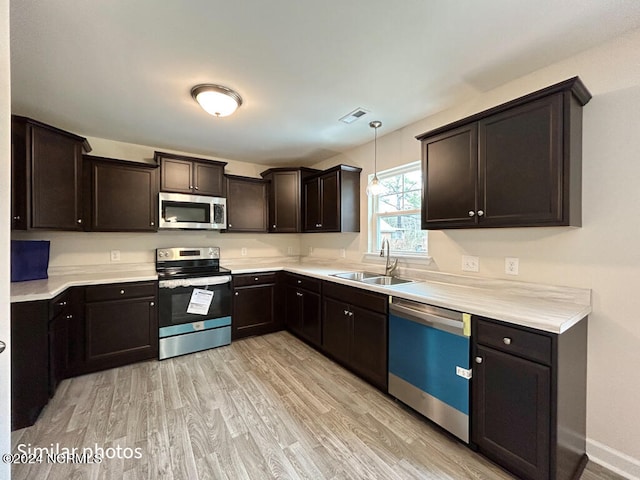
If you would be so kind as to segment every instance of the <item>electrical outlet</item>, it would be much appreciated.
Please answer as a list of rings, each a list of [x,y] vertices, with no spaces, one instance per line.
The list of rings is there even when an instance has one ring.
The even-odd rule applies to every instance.
[[[462,258],[462,271],[477,272],[479,271],[479,257],[475,256],[471,256],[463,255]]]
[[[243,248],[245,247],[241,248],[241,256],[246,256],[247,254],[247,248]]]
[[[346,258],[346,251],[343,247],[341,250],[340,248],[340,257],[342,258]]]
[[[121,259],[121,252],[118,250],[111,250],[110,254],[110,258],[111,262],[119,262]]]
[[[505,273],[511,275],[518,275],[519,273],[519,259],[515,257],[506,257],[505,260]]]
[[[312,255],[313,253],[313,247],[309,246],[308,249],[309,255]]]

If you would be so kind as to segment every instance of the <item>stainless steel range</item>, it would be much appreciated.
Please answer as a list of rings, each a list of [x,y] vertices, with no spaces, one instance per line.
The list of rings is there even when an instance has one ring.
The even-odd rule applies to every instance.
[[[230,344],[231,340],[231,271],[220,266],[220,247],[196,247],[194,248],[162,248],[156,250],[156,269],[159,280],[159,359],[164,359]]]

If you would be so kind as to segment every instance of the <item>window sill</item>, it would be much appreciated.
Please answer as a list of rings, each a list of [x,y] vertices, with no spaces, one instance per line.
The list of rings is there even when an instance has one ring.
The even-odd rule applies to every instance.
[[[391,252],[390,257],[394,259],[398,259],[400,264],[407,266],[416,265],[431,265],[433,262],[432,258],[427,254],[396,253]],[[363,256],[363,261],[369,263],[384,263],[385,261],[384,257],[380,257],[379,251],[378,253],[365,253]]]

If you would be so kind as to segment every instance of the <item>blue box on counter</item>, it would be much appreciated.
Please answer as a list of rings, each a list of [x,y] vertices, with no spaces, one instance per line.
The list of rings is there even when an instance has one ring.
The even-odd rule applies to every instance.
[[[37,241],[11,240],[11,282],[16,282],[48,278],[48,268],[50,249],[50,241]]]

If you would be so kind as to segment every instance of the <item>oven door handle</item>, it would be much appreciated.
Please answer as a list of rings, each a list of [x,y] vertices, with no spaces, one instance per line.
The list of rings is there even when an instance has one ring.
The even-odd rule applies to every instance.
[[[231,275],[219,275],[221,276],[205,277],[187,278],[167,280],[159,280],[159,288],[173,288],[198,286],[219,285],[231,282]]]

